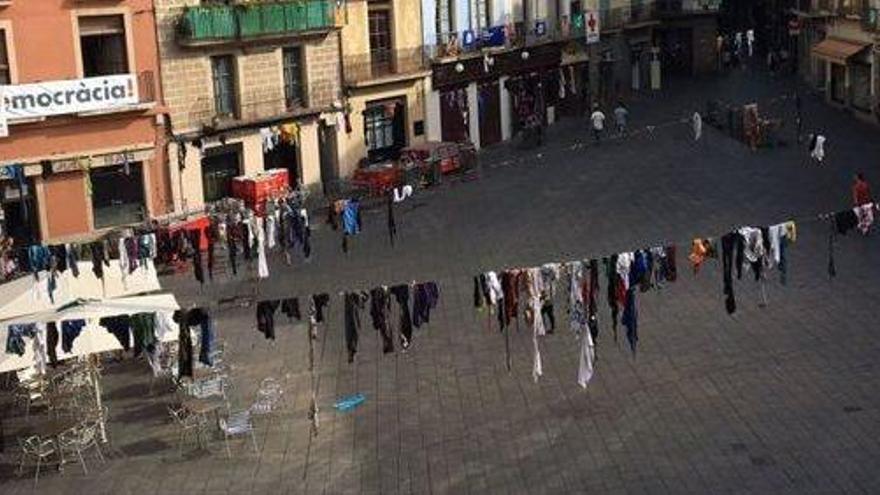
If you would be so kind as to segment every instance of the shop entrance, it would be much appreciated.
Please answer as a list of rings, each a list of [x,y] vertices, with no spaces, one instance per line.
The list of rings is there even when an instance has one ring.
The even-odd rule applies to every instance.
[[[206,203],[213,202],[231,196],[232,179],[241,174],[241,160],[242,148],[241,144],[236,144],[205,149],[201,164],[203,185],[203,198]]]
[[[107,167],[94,168],[89,173],[92,186],[92,205],[95,228],[101,228],[136,223],[143,221],[145,217],[145,210],[144,187],[142,173],[142,164],[138,162]]]
[[[38,217],[32,179],[27,179],[22,190],[20,190],[18,184],[12,181],[0,182],[0,238],[8,236],[12,238],[17,245],[25,245],[39,241],[40,237],[39,232]]]
[[[470,141],[469,134],[469,111],[467,93],[466,88],[458,88],[440,92],[441,120],[441,137],[443,141],[454,142],[466,142]]]
[[[285,142],[279,142],[270,150],[263,153],[264,163],[264,169],[287,169],[289,176],[289,184],[293,187],[300,181],[301,176],[298,147],[296,144]]]
[[[479,106],[480,142],[481,147],[495,144],[501,141],[500,102],[499,82],[493,80],[489,82],[480,83],[478,102]]]

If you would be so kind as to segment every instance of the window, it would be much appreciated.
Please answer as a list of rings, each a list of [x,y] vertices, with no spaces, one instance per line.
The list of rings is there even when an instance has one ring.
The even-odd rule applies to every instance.
[[[304,87],[302,79],[303,69],[302,64],[301,51],[300,47],[283,48],[282,55],[282,60],[286,109],[304,106]]]
[[[391,67],[391,52],[390,11],[387,4],[370,4],[368,16],[369,34],[369,40],[371,63],[374,75],[386,73],[390,71]]]
[[[231,55],[211,57],[215,109],[216,115],[234,117],[236,114],[237,108],[235,79],[234,60]]]
[[[476,0],[477,4],[478,27],[482,30],[483,29],[487,29],[492,26],[492,19],[491,4],[489,0]]]
[[[240,174],[240,162],[242,150],[241,144],[210,148],[205,151],[202,160],[203,197],[205,202],[213,202],[231,196],[232,179]]]
[[[406,104],[404,99],[397,99],[369,102],[366,109],[363,113],[364,121],[365,137],[368,153],[368,161],[373,162],[399,158],[399,150],[406,146],[406,125],[405,112]]]
[[[95,228],[101,228],[140,222],[144,220],[145,214],[144,189],[142,176],[141,163],[130,163],[125,165],[95,168],[89,171],[92,188],[92,204]]]
[[[125,29],[123,15],[110,15],[108,16],[91,16],[78,18],[83,71],[84,77],[92,77],[119,74],[125,74],[129,72]]]
[[[439,43],[445,43],[445,35],[449,34],[452,30],[452,21],[453,17],[452,12],[452,4],[451,0],[436,0],[436,27]]]
[[[365,110],[364,114],[366,141],[367,147],[369,151],[373,151],[394,146],[393,126],[393,118],[389,116],[384,105],[377,105]]]
[[[486,29],[491,26],[491,12],[489,7],[488,0],[470,0],[471,25],[476,34],[480,33],[482,29]]]
[[[7,39],[5,30],[0,30],[0,85],[6,85],[11,84],[11,75],[8,57]]]

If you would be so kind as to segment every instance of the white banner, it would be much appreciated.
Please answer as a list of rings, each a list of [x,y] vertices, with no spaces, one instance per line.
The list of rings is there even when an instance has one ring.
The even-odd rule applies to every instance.
[[[103,110],[137,104],[139,100],[137,84],[133,74],[94,77],[74,80],[53,81],[38,83],[0,86],[3,101],[2,110],[5,118],[0,120],[38,117]]]
[[[586,33],[586,43],[589,44],[600,42],[600,22],[598,13],[594,10],[587,10],[584,14],[584,25]]]

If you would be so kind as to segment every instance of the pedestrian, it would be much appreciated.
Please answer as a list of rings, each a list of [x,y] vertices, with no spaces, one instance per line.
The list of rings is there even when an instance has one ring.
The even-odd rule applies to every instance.
[[[625,137],[627,133],[627,127],[629,112],[628,110],[622,101],[618,101],[618,103],[614,111],[615,120],[617,128],[617,131],[620,136]]]
[[[604,129],[604,122],[606,117],[603,112],[599,109],[599,104],[594,104],[593,110],[594,110],[590,117],[591,121],[592,131],[594,139],[597,145],[600,144],[601,135]]]
[[[795,118],[796,122],[796,141],[801,144],[802,129],[803,125],[802,112],[802,101],[799,92],[796,92],[794,98],[795,100],[796,114]]]
[[[855,175],[852,187],[852,193],[853,203],[856,208],[873,202],[869,184],[866,180],[862,172],[859,172]]]
[[[694,138],[695,141],[699,141],[702,135],[702,119],[701,115],[696,111],[693,115],[691,120]]]
[[[811,158],[815,161],[817,165],[821,165],[823,163],[825,156],[824,146],[826,139],[824,135],[818,134],[812,134],[810,141],[810,154]]]
[[[754,53],[755,33],[753,29],[749,29],[746,33],[746,37],[748,53],[748,57],[752,57]]]

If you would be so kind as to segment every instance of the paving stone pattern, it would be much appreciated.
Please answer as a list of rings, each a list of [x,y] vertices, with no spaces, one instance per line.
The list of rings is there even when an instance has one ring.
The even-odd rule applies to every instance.
[[[224,278],[200,290],[189,273],[163,281],[185,303],[235,297],[282,297],[326,291],[333,294],[329,323],[321,328],[318,348],[320,435],[310,440],[307,416],[309,388],[305,326],[280,320],[277,342],[268,343],[255,331],[254,308],[229,303],[217,311],[219,333],[234,351],[233,408],[246,407],[264,376],[282,379],[286,394],[282,412],[258,423],[259,453],[235,441],[232,460],[226,460],[219,441],[208,452],[177,457],[175,431],[163,409],[167,395],[148,396],[147,366],[139,361],[108,366],[105,379],[111,415],[111,461],[84,477],[74,466],[62,476],[50,471],[39,484],[43,493],[878,493],[880,383],[875,379],[880,263],[877,235],[841,237],[836,244],[837,279],[827,279],[827,224],[803,221],[790,254],[790,281],[782,288],[773,272],[768,288],[769,306],[761,308],[756,284],[745,276],[735,286],[739,310],[732,317],[724,313],[720,261],[709,262],[695,277],[686,261],[686,241],[697,235],[718,235],[743,224],[762,225],[848,206],[850,177],[858,167],[880,184],[878,130],[806,96],[807,128],[822,128],[829,138],[827,164],[809,165],[804,145],[754,152],[708,127],[703,142],[691,142],[686,125],[659,128],[653,135],[577,148],[587,137],[585,121],[564,121],[550,130],[546,148],[524,151],[508,145],[483,152],[481,179],[454,183],[420,194],[398,209],[399,243],[390,249],[382,211],[365,213],[365,232],[354,240],[350,254],[342,255],[338,234],[318,224],[313,261],[286,267],[279,257],[271,259],[272,278],[262,283]],[[524,324],[511,332],[513,372],[505,370],[503,338],[472,305],[472,275],[483,270],[600,256],[666,242],[679,242],[679,282],[640,296],[640,340],[637,358],[613,338],[603,297],[597,374],[585,392],[576,383],[578,343],[565,327],[543,340],[544,376],[537,384],[531,380],[531,337]],[[355,365],[346,362],[339,291],[416,280],[436,280],[441,284],[442,300],[428,327],[418,330],[410,352],[384,355],[371,327],[363,332]],[[737,73],[724,78],[674,83],[672,89],[631,103],[634,128],[689,115],[713,94],[734,101],[771,98],[795,86],[760,74]],[[8,495],[31,491],[31,481],[12,477],[12,459],[6,459],[0,485]],[[362,392],[368,400],[353,412],[335,413],[330,406],[338,397]],[[8,447],[20,425],[19,412],[11,410],[5,431]],[[780,103],[773,110],[791,120],[794,110]],[[559,299],[555,316],[565,325],[564,302]]]

